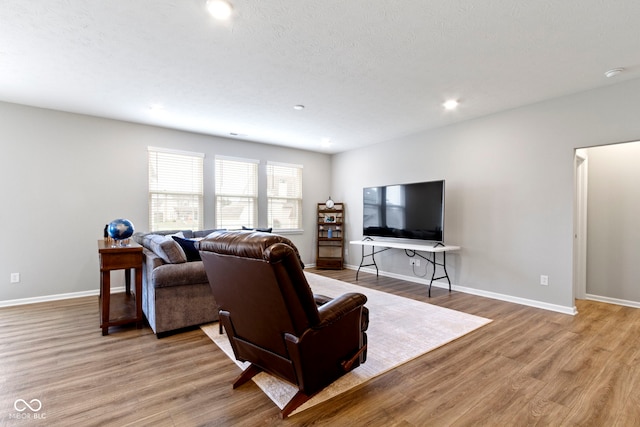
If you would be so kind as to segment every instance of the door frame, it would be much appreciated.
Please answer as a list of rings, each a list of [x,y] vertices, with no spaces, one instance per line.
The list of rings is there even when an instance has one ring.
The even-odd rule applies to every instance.
[[[573,285],[574,299],[586,299],[587,264],[587,211],[588,189],[588,157],[586,149],[576,149],[574,157],[574,210],[573,269]]]

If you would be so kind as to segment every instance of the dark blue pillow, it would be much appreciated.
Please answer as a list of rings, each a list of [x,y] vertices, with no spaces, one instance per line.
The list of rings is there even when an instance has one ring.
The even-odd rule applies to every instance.
[[[201,261],[201,257],[199,251],[195,247],[195,241],[181,238],[176,236],[171,237],[180,245],[184,252],[187,258],[187,262],[196,261]]]
[[[272,232],[272,228],[250,228],[243,226],[242,225],[242,230],[249,230],[254,231],[271,233]]]

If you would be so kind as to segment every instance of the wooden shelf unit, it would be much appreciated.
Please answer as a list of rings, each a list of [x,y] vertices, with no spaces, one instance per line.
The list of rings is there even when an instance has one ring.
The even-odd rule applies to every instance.
[[[316,267],[322,269],[344,269],[344,204],[335,202],[333,208],[329,209],[325,203],[318,203],[317,210],[317,240]]]

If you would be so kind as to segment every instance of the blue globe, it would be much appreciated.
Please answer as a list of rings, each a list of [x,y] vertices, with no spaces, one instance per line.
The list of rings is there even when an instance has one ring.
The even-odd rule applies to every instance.
[[[109,236],[115,240],[122,240],[130,238],[134,232],[134,226],[129,220],[125,219],[116,219],[111,222],[108,226],[107,233],[108,231]]]

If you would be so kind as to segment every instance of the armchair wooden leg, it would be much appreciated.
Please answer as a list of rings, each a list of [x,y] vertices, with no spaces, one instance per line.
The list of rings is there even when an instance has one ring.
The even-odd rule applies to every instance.
[[[281,418],[284,419],[292,412],[311,398],[316,394],[308,395],[299,390],[290,401],[285,406],[281,411]],[[254,376],[263,371],[258,367],[252,364],[248,368],[243,371],[236,379],[233,384],[234,389],[239,387],[253,378]]]
[[[307,401],[312,397],[306,394],[299,390],[294,396],[285,406],[281,411],[281,418],[284,419],[292,412]]]
[[[259,367],[254,366],[252,363],[248,368],[243,371],[236,379],[233,384],[234,389],[239,387],[245,383],[250,380],[256,375],[263,371]]]

